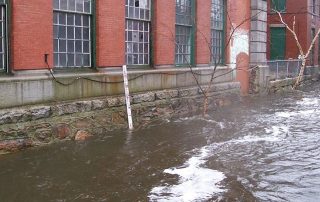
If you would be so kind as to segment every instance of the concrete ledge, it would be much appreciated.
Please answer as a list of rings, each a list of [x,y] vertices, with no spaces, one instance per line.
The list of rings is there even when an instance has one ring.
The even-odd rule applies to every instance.
[[[122,72],[119,68],[113,69],[105,68],[107,69],[101,69],[97,72],[73,72],[55,73],[55,76],[58,81],[69,85],[62,85],[57,82],[50,76],[49,71],[42,71],[37,74],[33,71],[29,74],[26,72],[13,77],[0,77],[0,109],[5,108],[45,103],[59,101],[64,101],[104,96],[110,96],[124,94]],[[189,68],[171,68],[169,69],[133,69],[129,70],[129,87],[131,93],[135,93],[153,91],[176,88],[195,86],[196,82]],[[196,67],[192,70],[197,73],[195,76],[201,85],[207,84],[210,80],[210,75],[214,67]],[[234,81],[233,75],[229,68],[225,67],[219,67],[215,73],[218,77],[214,83],[222,83]]]
[[[67,70],[58,70],[54,71],[55,78],[62,78],[60,79],[67,78],[87,77],[108,76],[122,76],[122,67],[111,67],[113,68],[107,67],[109,68],[88,69],[82,70],[84,71],[78,70],[69,71]],[[52,79],[49,70],[43,69],[45,70],[30,70],[18,71],[14,72],[14,75],[11,75],[0,77],[0,82],[7,82],[26,81],[43,80]],[[190,72],[190,67],[179,67],[167,66],[169,67],[155,69],[147,68],[134,68],[128,69],[128,75],[143,74],[152,74],[167,73]],[[200,73],[203,71],[214,70],[214,66],[203,65],[205,66],[193,67],[192,68],[193,71]],[[230,70],[229,66],[218,66],[216,71],[226,70]]]

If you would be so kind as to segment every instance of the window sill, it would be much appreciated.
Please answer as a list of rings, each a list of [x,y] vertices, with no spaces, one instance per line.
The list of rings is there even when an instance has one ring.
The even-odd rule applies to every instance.
[[[82,73],[82,72],[85,73],[95,72],[96,70],[95,68],[89,67],[53,67],[53,69],[52,69],[54,73]]]
[[[58,79],[64,79],[82,77],[110,76],[122,76],[123,72],[122,71],[122,67],[116,67],[112,68],[98,68],[97,70],[87,69],[87,71],[63,71],[55,72],[55,77]],[[28,71],[20,71],[22,72],[17,71],[14,75],[10,74],[0,74],[0,83],[7,82],[33,81],[45,80],[49,80],[53,79],[48,70],[32,70]],[[128,75],[146,74],[169,73],[179,73],[190,72],[190,67],[176,67],[173,65],[166,68],[140,68],[128,69]],[[192,67],[192,71],[199,72],[209,70],[214,70],[215,66],[205,65],[206,66]],[[218,66],[216,70],[228,70],[231,68],[228,66]]]
[[[149,65],[126,65],[128,69],[151,69],[151,66]]]
[[[272,10],[271,9],[270,14],[273,15],[277,14],[277,12],[276,12]],[[281,15],[282,14],[286,14],[287,13],[286,9],[285,11],[279,11]]]

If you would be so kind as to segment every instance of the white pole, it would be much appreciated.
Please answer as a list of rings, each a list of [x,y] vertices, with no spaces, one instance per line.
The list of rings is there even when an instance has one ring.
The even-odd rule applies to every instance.
[[[132,114],[131,111],[130,96],[129,92],[128,81],[127,66],[125,65],[123,65],[123,77],[124,83],[125,95],[127,111],[128,119],[129,130],[133,130]]]

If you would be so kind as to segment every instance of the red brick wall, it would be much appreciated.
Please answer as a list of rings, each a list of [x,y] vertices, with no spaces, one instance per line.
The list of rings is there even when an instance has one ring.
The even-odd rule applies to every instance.
[[[291,27],[292,27],[294,16],[296,19],[296,32],[304,52],[306,52],[311,43],[311,28],[313,27],[317,30],[320,26],[320,21],[318,17],[312,18],[312,15],[308,11],[308,1],[304,0],[295,0],[294,4],[287,2],[287,6],[286,13],[283,13],[282,15],[286,23]],[[297,47],[296,42],[294,38],[290,32],[286,29],[286,59],[292,58],[296,59],[300,53]],[[269,13],[268,18],[268,37],[267,54],[267,58],[270,59],[270,24],[281,24],[280,20],[278,15],[270,13],[271,5],[270,0],[268,2]],[[316,43],[315,50],[315,64],[317,64],[318,43]],[[320,10],[316,9],[317,14]],[[309,10],[311,10],[311,6]]]
[[[171,65],[175,64],[175,42],[174,44],[175,36],[175,1],[171,0],[154,0],[153,3],[154,3],[153,32],[153,36],[154,54],[153,52],[154,62],[155,66],[160,65]]]
[[[125,64],[125,1],[113,0],[98,0],[97,3],[97,10],[96,14],[97,22],[97,65],[100,67],[108,67],[121,66]]]
[[[228,21],[227,26],[227,42],[230,35],[237,38],[239,34],[247,34],[249,40],[249,34],[251,26],[251,0],[243,0],[239,1],[227,0],[227,7],[229,15],[227,21]],[[236,57],[236,63],[237,73],[236,79],[240,82],[241,86],[241,93],[244,95],[248,94],[249,90],[249,75],[248,71],[246,71],[249,67],[250,57],[249,53],[244,52],[240,52]],[[232,45],[237,42],[232,38],[229,43],[229,47],[227,47],[228,53]],[[231,26],[236,28],[235,32],[230,34]]]
[[[201,3],[198,2],[197,7],[196,14],[197,12],[196,20],[197,24],[196,29],[197,27],[196,38],[196,61],[195,59],[196,64],[209,64],[210,62],[210,49],[209,49],[211,38],[211,24],[210,20],[211,12],[211,2],[212,1],[209,0],[205,1],[201,1]]]
[[[231,49],[230,49],[233,44],[232,36],[236,36],[235,35],[232,31],[234,27],[237,27],[238,28],[233,32],[241,30],[240,29],[249,31],[250,29],[250,23],[251,25],[250,18],[251,15],[250,10],[250,1],[248,0],[237,1],[231,0],[226,0],[225,2],[228,15],[229,16],[225,15],[225,45],[225,61],[226,65],[231,63],[230,58],[231,57],[230,53]],[[246,60],[242,61],[249,66],[249,62],[246,58]],[[237,26],[239,25],[242,25],[238,27]]]
[[[309,47],[312,42],[313,38],[311,38],[311,29],[313,28],[315,29],[315,33],[317,33],[317,32],[320,27],[320,18],[318,17],[320,15],[319,10],[319,5],[316,1],[317,8],[316,6],[316,13],[318,16],[314,16],[310,14],[308,16],[307,15],[305,20],[311,23],[308,23],[308,26],[306,30],[306,34],[308,39],[307,45],[308,47],[306,48],[310,48]],[[318,55],[320,50],[319,49],[319,37],[316,41],[316,42],[314,45],[314,51],[315,51],[314,55],[314,59],[315,65],[320,65],[318,62],[320,58],[318,60]],[[309,59],[311,59],[310,57]]]
[[[46,53],[50,54],[49,59],[49,63],[52,67],[53,49],[53,16],[52,5],[51,1],[37,0],[12,0],[12,36],[12,50],[11,54],[12,58],[11,65],[14,71],[15,70],[42,69],[46,66],[44,62],[44,54]]]
[[[44,54],[48,52],[50,66],[52,66],[53,50],[53,10],[51,1],[37,0],[13,0],[12,29],[12,66],[14,70],[41,69],[47,68],[44,62]],[[102,67],[111,67],[125,65],[125,2],[117,0],[98,0],[96,13],[97,23],[96,37],[97,41],[97,66]],[[153,7],[154,9],[152,27],[153,51],[153,60],[155,66],[168,65],[175,65],[175,1],[171,0],[153,0]],[[196,20],[197,24],[196,47],[195,51],[197,64],[206,64],[210,63],[210,53],[206,39],[210,42],[210,16],[211,0],[204,0],[197,4],[197,13]],[[234,0],[232,3],[228,3],[234,5]],[[240,2],[239,6],[244,4]]]

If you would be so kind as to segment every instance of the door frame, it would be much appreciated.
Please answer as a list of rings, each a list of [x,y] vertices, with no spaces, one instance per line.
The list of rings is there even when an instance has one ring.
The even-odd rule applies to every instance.
[[[270,60],[278,60],[285,59],[286,57],[286,28],[281,26],[274,26],[270,27]],[[279,58],[279,56],[278,56],[275,58],[271,57],[273,56],[272,52],[273,48],[272,49],[273,44],[273,40],[272,42],[273,37],[272,30],[283,30],[284,36],[284,40],[281,40],[279,39],[276,44],[280,44],[279,43],[283,44],[283,58]]]

